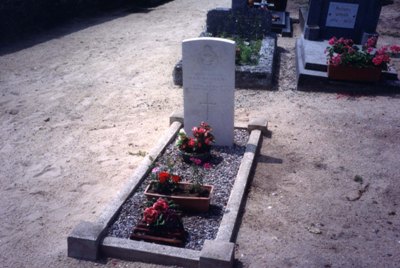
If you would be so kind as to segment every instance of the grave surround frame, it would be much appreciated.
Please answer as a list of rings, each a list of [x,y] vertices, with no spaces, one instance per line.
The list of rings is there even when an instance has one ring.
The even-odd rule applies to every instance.
[[[96,222],[81,222],[74,228],[67,238],[68,246],[68,256],[76,258],[94,261],[106,257],[117,258],[132,261],[138,261],[169,265],[177,265],[185,267],[233,267],[234,261],[234,243],[235,235],[239,226],[239,216],[244,204],[245,193],[255,164],[255,158],[258,153],[262,142],[263,134],[268,133],[268,124],[265,118],[256,118],[250,121],[247,127],[250,135],[242,161],[230,196],[215,240],[206,240],[202,250],[198,251],[173,247],[145,242],[106,236],[106,230],[115,219],[125,201],[139,186],[151,170],[153,162],[164,152],[166,148],[175,138],[178,132],[182,128],[183,117],[181,112],[175,112],[170,117],[170,127],[160,139],[156,146],[152,149],[139,166],[121,191]],[[245,126],[236,126],[241,129]]]

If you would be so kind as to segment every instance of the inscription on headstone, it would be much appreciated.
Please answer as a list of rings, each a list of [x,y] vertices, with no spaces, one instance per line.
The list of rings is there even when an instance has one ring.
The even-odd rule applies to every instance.
[[[235,43],[229,40],[218,38],[195,38],[193,39],[184,40],[182,45],[183,51],[183,77],[184,99],[184,125],[186,133],[190,134],[192,127],[199,125],[200,122],[205,121],[211,125],[215,136],[217,145],[228,146],[232,146],[233,142],[234,116],[234,96],[235,74]]]
[[[354,28],[357,15],[358,8],[358,4],[343,3],[335,2],[331,2],[329,6],[326,22],[326,26],[330,27],[345,28],[353,29]]]
[[[353,41],[359,45],[366,35],[375,34],[383,1],[379,0],[309,0],[308,11],[307,9],[303,9],[301,17],[307,18],[304,22],[304,38],[308,40],[312,40],[316,41],[327,40],[334,36],[353,39]]]

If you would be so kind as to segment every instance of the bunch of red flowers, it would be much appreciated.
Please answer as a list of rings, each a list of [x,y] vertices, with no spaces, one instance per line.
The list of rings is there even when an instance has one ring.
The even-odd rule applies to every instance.
[[[154,167],[151,174],[153,181],[153,188],[155,192],[164,194],[168,194],[172,193],[178,188],[178,184],[181,180],[181,177],[171,172],[172,168],[172,167],[167,171],[161,168],[157,167]]]
[[[215,139],[212,133],[212,129],[206,122],[202,122],[199,126],[192,128],[193,137],[188,137],[183,129],[179,133],[178,139],[176,144],[180,150],[189,153],[202,153],[210,151],[210,149],[215,140]]]
[[[349,39],[332,37],[328,42],[330,46],[329,45],[325,51],[326,55],[327,53],[328,64],[331,64],[335,66],[341,65],[345,65],[357,67],[361,68],[378,66],[385,70],[387,69],[387,65],[390,61],[390,57],[400,53],[400,46],[396,45],[389,46],[385,46],[379,49],[375,48],[377,42],[377,38],[373,37],[369,38],[364,46],[359,46],[355,45],[352,39]]]
[[[160,219],[160,215],[162,218],[163,213],[167,212],[168,208],[169,210],[169,206],[168,204],[164,199],[160,198],[152,205],[153,206],[148,207],[144,210],[143,217],[143,221],[147,224],[149,225],[154,224]]]
[[[157,201],[151,204],[144,210],[143,216],[143,220],[148,226],[153,227],[158,227],[173,228],[177,227],[182,226],[182,223],[179,215],[175,209],[175,206],[172,201],[168,202],[160,197]]]
[[[158,178],[159,182],[163,184],[166,183],[178,183],[180,180],[180,176],[172,174],[166,171],[162,171],[158,173]]]

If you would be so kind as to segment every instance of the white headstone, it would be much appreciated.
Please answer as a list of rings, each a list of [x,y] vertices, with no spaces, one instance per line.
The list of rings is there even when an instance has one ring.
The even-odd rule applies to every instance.
[[[229,40],[218,38],[196,38],[183,41],[183,69],[184,107],[184,126],[187,134],[191,134],[192,127],[197,126],[203,121],[208,123],[213,129],[213,133],[216,140],[216,145],[229,146],[233,146],[234,116],[234,98],[235,76],[235,42]]]

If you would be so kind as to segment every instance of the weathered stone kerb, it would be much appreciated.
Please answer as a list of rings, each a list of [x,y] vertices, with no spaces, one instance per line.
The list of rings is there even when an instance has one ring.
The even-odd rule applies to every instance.
[[[68,256],[81,259],[96,260],[101,256],[106,257],[118,258],[131,261],[138,261],[187,267],[232,267],[234,260],[234,239],[238,226],[240,212],[244,203],[245,194],[262,138],[262,133],[266,132],[267,124],[265,120],[252,120],[249,140],[228,202],[215,240],[206,240],[201,251],[162,245],[113,237],[105,237],[107,229],[119,212],[126,199],[134,192],[149,173],[153,162],[163,153],[165,149],[175,138],[182,125],[182,119],[179,113],[173,113],[170,119],[171,124],[158,143],[141,164],[117,197],[96,223],[83,222],[78,224],[68,237]],[[255,122],[261,122],[260,126]]]

